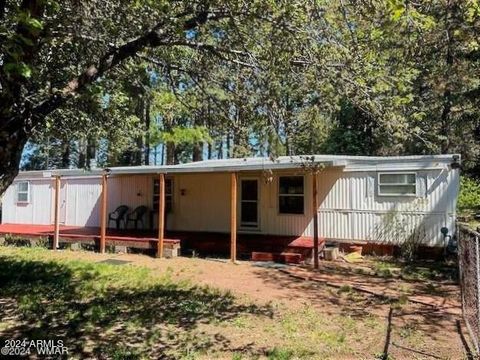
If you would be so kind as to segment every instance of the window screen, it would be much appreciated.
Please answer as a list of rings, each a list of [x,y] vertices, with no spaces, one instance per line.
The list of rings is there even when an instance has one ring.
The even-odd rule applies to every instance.
[[[379,176],[379,195],[404,196],[402,195],[411,196],[416,196],[416,173],[380,173]]]
[[[20,203],[28,203],[30,199],[30,189],[29,182],[23,181],[25,182],[19,182],[17,185],[17,202]]]

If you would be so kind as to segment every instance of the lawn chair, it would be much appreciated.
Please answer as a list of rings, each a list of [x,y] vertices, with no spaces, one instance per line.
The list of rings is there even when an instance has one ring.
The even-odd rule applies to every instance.
[[[116,230],[120,229],[120,225],[122,220],[124,222],[124,226],[126,229],[126,225],[125,216],[129,209],[127,205],[122,205],[118,207],[113,211],[114,212],[109,213],[108,222],[108,226],[110,225],[110,221],[114,221],[116,224]]]
[[[140,206],[136,208],[133,211],[127,215],[127,219],[126,226],[127,227],[130,222],[134,222],[134,229],[138,229],[138,222],[141,222],[142,226],[142,228],[145,228],[144,219],[144,215],[148,212],[148,208],[145,206]]]

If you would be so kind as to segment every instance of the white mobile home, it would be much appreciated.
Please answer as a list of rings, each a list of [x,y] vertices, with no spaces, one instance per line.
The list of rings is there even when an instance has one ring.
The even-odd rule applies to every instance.
[[[148,229],[158,228],[158,212],[159,202],[165,205],[165,227],[167,232],[227,234],[232,230],[232,173],[235,178],[236,211],[234,215],[239,236],[248,234],[311,238],[314,234],[314,216],[318,221],[319,238],[342,242],[396,246],[413,239],[425,246],[442,247],[445,241],[440,229],[444,226],[454,233],[456,204],[459,187],[459,155],[379,157],[316,155],[312,156],[280,157],[274,160],[258,158],[215,160],[168,166],[119,167],[86,172],[78,170],[60,170],[21,172],[3,197],[3,224],[53,225],[55,218],[55,178],[59,178],[58,205],[58,218],[61,225],[74,227],[97,228],[102,226],[102,179],[105,174],[105,217],[124,204],[129,209],[124,216],[139,206],[145,206],[147,211],[142,214],[142,221],[137,227]],[[159,200],[159,174],[165,177],[164,201]],[[133,227],[124,220],[118,224],[109,220],[109,227]],[[314,183],[315,177],[317,196],[313,199]]]

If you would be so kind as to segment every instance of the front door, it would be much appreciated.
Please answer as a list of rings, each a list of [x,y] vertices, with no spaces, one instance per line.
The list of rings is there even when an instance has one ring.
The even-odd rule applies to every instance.
[[[259,222],[259,198],[258,179],[241,179],[241,190],[240,213],[241,219],[240,223],[241,227],[246,228],[258,228]]]

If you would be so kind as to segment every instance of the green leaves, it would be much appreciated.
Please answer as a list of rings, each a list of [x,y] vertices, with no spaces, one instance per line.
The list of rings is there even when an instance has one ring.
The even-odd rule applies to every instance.
[[[4,70],[7,74],[12,75],[19,75],[25,78],[30,78],[32,74],[32,72],[31,68],[21,61],[20,63],[6,63],[4,66]]]
[[[205,2],[154,0],[119,1],[63,1],[43,0],[46,10],[43,16],[33,16],[10,5],[6,20],[0,25],[2,68],[16,84],[24,82],[22,91],[37,103],[48,97],[54,89],[60,89],[109,51],[156,28],[163,35],[158,47],[143,50],[102,76],[89,91],[78,96],[51,116],[50,123],[36,130],[49,135],[82,142],[88,137],[105,144],[108,162],[130,162],[125,153],[142,151],[148,135],[152,144],[174,144],[180,160],[191,160],[195,145],[209,144],[209,150],[221,156],[229,149],[229,155],[276,154],[315,152],[345,152],[353,154],[393,154],[443,151],[441,144],[449,143],[448,151],[460,151],[468,156],[470,165],[480,157],[478,135],[479,102],[474,89],[480,89],[478,59],[479,4],[477,0],[469,0],[450,6],[444,2],[407,2],[403,0],[378,0],[360,4],[356,1],[262,1],[215,0],[208,3],[211,19],[186,34],[182,24],[207,6]],[[25,104],[27,99],[21,97],[15,104]],[[160,126],[147,126],[149,122],[158,122]],[[36,50],[37,38],[41,46]]]
[[[43,22],[39,19],[35,18],[31,16],[30,12],[26,11],[22,11],[17,14],[17,21],[20,26],[25,29],[31,34],[35,36],[38,36],[40,32],[44,27]]]
[[[388,3],[389,8],[390,12],[390,16],[391,20],[396,21],[400,20],[401,18],[404,14],[406,10],[406,5],[404,1],[402,0],[389,0]]]
[[[461,177],[460,192],[458,202],[458,208],[462,211],[478,211],[480,208],[480,181],[464,176]]]
[[[177,145],[181,144],[182,145],[195,144],[201,142],[212,143],[213,141],[212,137],[210,136],[209,131],[205,126],[188,127],[175,127],[169,131],[161,131],[158,126],[153,125],[150,131],[151,145],[156,146],[163,143],[172,143]]]

